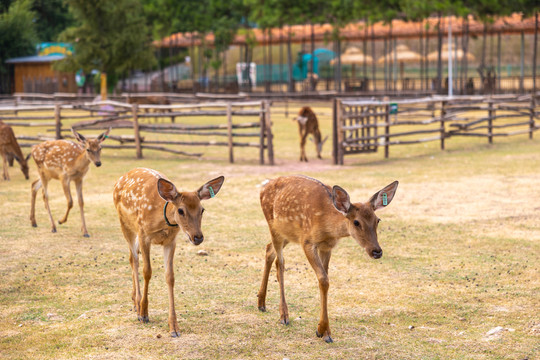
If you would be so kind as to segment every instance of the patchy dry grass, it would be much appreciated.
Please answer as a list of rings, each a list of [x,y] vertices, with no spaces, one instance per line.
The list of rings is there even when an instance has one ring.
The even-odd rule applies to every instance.
[[[0,357],[4,359],[123,359],[174,358],[197,359],[357,359],[532,359],[540,357],[539,273],[540,211],[538,192],[540,185],[540,142],[522,137],[495,140],[495,145],[487,146],[484,139],[449,139],[446,152],[439,151],[436,143],[391,149],[391,159],[383,160],[383,153],[347,158],[345,167],[330,166],[330,145],[325,150],[326,160],[297,164],[298,146],[296,125],[282,117],[274,116],[278,167],[258,167],[256,152],[239,153],[237,165],[229,165],[220,150],[210,149],[203,160],[179,158],[148,151],[142,161],[135,160],[132,151],[105,150],[102,168],[92,168],[85,181],[85,206],[90,239],[82,238],[77,206],[66,223],[52,235],[40,197],[37,208],[38,229],[29,226],[30,184],[17,169],[10,169],[12,181],[0,183]],[[354,201],[365,200],[374,192],[396,178],[401,182],[393,203],[381,213],[380,240],[385,256],[379,260],[371,260],[350,237],[342,240],[334,252],[330,266],[329,313],[334,344],[327,344],[315,337],[319,308],[318,283],[302,252],[293,245],[287,247],[285,285],[292,323],[287,328],[278,324],[278,288],[273,269],[265,314],[258,311],[255,303],[263,265],[264,247],[270,238],[258,201],[259,183],[266,178],[291,173],[303,173],[348,189]],[[152,247],[153,278],[150,287],[150,324],[140,324],[131,310],[131,278],[126,244],[120,231],[110,192],[118,176],[139,165],[165,172],[181,189],[194,189],[219,173],[227,177],[220,195],[204,204],[207,211],[202,223],[206,241],[198,248],[179,237],[176,258],[176,304],[182,337],[175,339],[168,337],[167,300],[161,248]],[[51,207],[56,220],[65,211],[65,201],[58,181],[50,184]],[[499,325],[509,330],[490,337],[485,333]],[[323,117],[323,132],[330,133],[329,117]],[[206,258],[195,255],[201,247],[210,253]],[[314,148],[308,147],[308,157],[314,160]],[[32,179],[38,175],[32,164]]]

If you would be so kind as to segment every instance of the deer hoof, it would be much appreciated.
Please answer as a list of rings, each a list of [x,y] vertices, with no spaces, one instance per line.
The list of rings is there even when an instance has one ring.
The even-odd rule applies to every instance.
[[[37,223],[32,223],[32,227],[37,227]]]
[[[171,333],[171,337],[176,338],[176,337],[180,337],[180,333],[175,331],[172,331]]]
[[[259,306],[258,309],[262,312],[266,312],[266,307],[264,306]]]
[[[333,343],[333,342],[332,338],[328,335],[324,335],[320,333],[316,330],[316,336],[320,338],[322,337],[325,342],[328,343]]]
[[[87,238],[88,238],[91,236],[87,233],[86,232],[83,236]]]
[[[147,316],[140,316],[139,314],[138,319],[139,321],[144,323],[148,323],[149,321],[149,317]]]
[[[287,326],[289,325],[289,321],[288,317],[284,317],[286,318],[282,318],[280,321],[281,324]]]
[[[56,228],[54,228],[50,231],[53,233],[56,233],[57,232]]]

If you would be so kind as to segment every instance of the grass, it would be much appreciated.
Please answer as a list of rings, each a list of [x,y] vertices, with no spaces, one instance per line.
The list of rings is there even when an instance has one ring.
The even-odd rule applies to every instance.
[[[308,165],[296,162],[299,155],[296,125],[279,114],[273,115],[277,166],[257,166],[258,156],[256,149],[235,150],[236,164],[228,164],[225,152],[219,148],[205,148],[202,161],[147,151],[143,160],[135,160],[134,151],[105,149],[102,168],[91,168],[85,179],[85,209],[90,238],[82,238],[77,205],[72,211],[69,221],[52,234],[40,197],[37,206],[38,228],[32,228],[28,219],[31,181],[25,181],[18,168],[10,168],[11,182],[0,181],[0,346],[1,359],[146,359],[150,358],[221,359],[355,359],[530,359],[539,358],[540,315],[538,264],[540,234],[539,209],[536,199],[540,182],[540,142],[522,136],[495,139],[495,145],[487,145],[486,139],[452,138],[446,142],[447,151],[440,151],[437,143],[391,148],[390,159],[384,159],[383,153],[348,157],[344,167],[330,165],[330,146],[326,145],[322,160],[315,160],[313,145],[308,144]],[[264,179],[291,173],[303,173],[346,188],[354,201],[366,201],[370,195],[395,179],[401,182],[391,206],[380,212],[379,240],[385,254],[381,260],[371,260],[351,238],[346,238],[335,248],[330,265],[329,317],[334,344],[326,344],[314,335],[320,311],[317,279],[298,246],[290,245],[285,251],[286,266],[285,285],[291,320],[289,327],[279,326],[279,295],[274,268],[271,273],[266,314],[257,311],[256,297],[262,273],[264,248],[270,237],[258,201],[259,185]],[[175,298],[181,338],[168,337],[167,311],[168,301],[160,246],[152,247],[153,278],[150,284],[150,323],[141,325],[131,309],[131,277],[126,243],[121,234],[111,195],[114,183],[122,174],[139,165],[163,171],[179,188],[193,190],[220,173],[227,177],[219,196],[206,202],[203,223],[205,242],[196,248],[180,235],[175,260],[176,288]],[[50,204],[56,221],[64,213],[65,201],[59,182],[50,182]],[[511,330],[490,338],[485,334],[497,325]],[[329,116],[322,116],[322,132],[330,134]],[[210,256],[197,256],[198,249],[206,249]],[[38,175],[31,163],[31,179]]]

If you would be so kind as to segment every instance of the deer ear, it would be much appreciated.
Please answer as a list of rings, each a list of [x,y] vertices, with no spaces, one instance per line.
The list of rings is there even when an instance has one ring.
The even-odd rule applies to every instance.
[[[157,183],[157,187],[158,193],[163,200],[168,201],[170,202],[175,200],[178,195],[177,189],[176,189],[175,185],[171,182],[162,178],[160,178]]]
[[[211,180],[202,186],[197,190],[197,193],[201,201],[202,200],[206,200],[211,198],[215,196],[219,191],[224,181],[224,176],[221,176],[212,180]]]
[[[107,137],[108,139],[108,135],[111,130],[111,127],[109,127],[105,132],[99,135],[97,139],[101,142],[103,142]]]
[[[334,207],[341,213],[346,216],[349,211],[351,205],[350,200],[350,198],[348,194],[344,189],[339,186],[335,185],[332,190],[332,198]]]
[[[76,131],[72,128],[72,132],[76,139],[80,142],[84,144],[85,142],[86,144],[86,138],[81,134]]]
[[[373,195],[370,200],[371,205],[374,211],[387,206],[392,200],[394,196],[398,186],[398,181],[394,181],[394,182],[388,185]]]

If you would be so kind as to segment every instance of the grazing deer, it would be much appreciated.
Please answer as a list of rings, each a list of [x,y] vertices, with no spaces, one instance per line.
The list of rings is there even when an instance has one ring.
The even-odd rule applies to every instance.
[[[101,144],[107,137],[110,131],[110,127],[107,131],[101,134],[95,139],[87,139],[81,134],[72,129],[73,134],[79,143],[63,140],[46,141],[40,144],[33,146],[31,153],[33,158],[37,165],[39,175],[39,179],[33,182],[32,189],[31,209],[30,218],[33,227],[37,226],[35,218],[35,205],[37,192],[42,186],[43,200],[51,222],[52,228],[52,233],[56,233],[56,227],[51,212],[48,201],[48,184],[51,179],[57,179],[61,182],[67,202],[67,210],[63,218],[59,220],[59,224],[63,224],[67,221],[68,215],[73,205],[70,187],[71,180],[75,182],[82,223],[83,237],[89,237],[84,216],[84,205],[82,189],[83,183],[83,179],[89,168],[90,163],[94,163],[98,168],[102,164],[100,159],[101,153]]]
[[[382,258],[382,251],[377,238],[377,227],[380,220],[374,212],[388,205],[393,198],[398,185],[397,180],[374,194],[367,203],[351,203],[348,193],[337,185],[332,188],[312,178],[301,176],[285,176],[269,181],[260,192],[261,206],[269,227],[272,241],[266,247],[265,266],[261,285],[258,295],[258,309],[266,312],[266,296],[268,279],[272,264],[275,259],[280,290],[280,323],[288,326],[289,316],[284,291],[284,269],[283,248],[290,242],[299,243],[316,274],[319,284],[321,304],[320,317],[316,335],[323,338],[327,343],[332,342],[327,311],[327,295],[329,286],[328,269],[332,249],[336,246],[340,238],[351,236],[364,248],[370,257],[377,259]]]
[[[119,178],[114,187],[113,196],[115,206],[117,210],[123,234],[128,243],[133,284],[132,297],[139,321],[148,322],[148,288],[152,272],[150,260],[150,248],[152,244],[163,246],[165,265],[165,276],[168,287],[169,303],[169,312],[168,319],[171,336],[176,337],[180,335],[175,311],[174,298],[174,275],[173,260],[175,251],[177,234],[181,231],[185,233],[194,245],[200,245],[204,239],[201,229],[201,222],[204,209],[201,204],[201,200],[206,200],[216,196],[224,181],[223,175],[202,185],[196,192],[178,192],[174,184],[168,180],[164,175],[152,169],[136,168]],[[139,251],[142,255],[144,284],[142,297],[140,291],[138,270],[139,260]]]
[[[305,150],[306,139],[309,134],[313,134],[314,140],[313,140],[316,146],[317,156],[320,159],[322,159],[321,155],[322,147],[328,138],[328,135],[321,141],[321,134],[319,128],[318,120],[313,110],[309,107],[304,107],[300,109],[298,117],[295,119],[298,123],[299,127],[300,141],[301,152],[300,161],[308,162]]]
[[[3,159],[3,176],[4,180],[10,180],[8,169],[8,163],[11,167],[15,158],[18,161],[25,179],[29,180],[29,168],[27,162],[31,154],[25,157],[24,156],[18,143],[12,128],[8,125],[0,121],[0,154]]]

